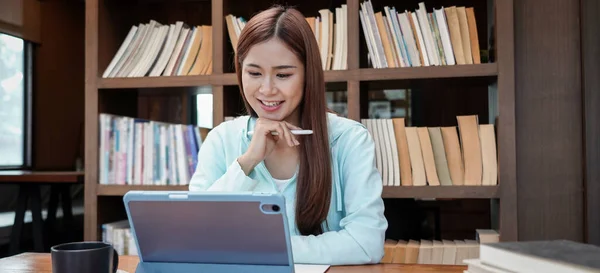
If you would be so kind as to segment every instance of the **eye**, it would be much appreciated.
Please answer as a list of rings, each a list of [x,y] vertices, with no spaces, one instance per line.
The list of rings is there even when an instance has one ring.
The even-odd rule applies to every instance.
[[[253,77],[257,77],[261,75],[261,73],[259,72],[248,71],[248,74]]]
[[[284,74],[281,73],[277,74],[278,79],[279,78],[283,78],[284,79],[289,77],[293,74]]]

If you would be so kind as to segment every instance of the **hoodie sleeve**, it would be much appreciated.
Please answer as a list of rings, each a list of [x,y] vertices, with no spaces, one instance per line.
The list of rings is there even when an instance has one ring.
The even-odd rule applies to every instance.
[[[340,176],[342,180],[343,188],[342,196],[345,214],[340,223],[340,230],[326,232],[317,236],[292,236],[291,240],[294,259],[295,263],[310,263],[334,265],[342,265],[379,263],[384,253],[385,234],[388,224],[384,214],[384,204],[381,196],[382,192],[382,179],[375,165],[375,151],[373,139],[364,126],[356,126],[338,140],[340,155],[334,158],[338,160]]]
[[[222,135],[227,132],[221,132],[224,128],[215,128],[209,133],[201,146],[198,156],[199,160],[194,174],[193,174],[189,183],[189,191],[252,191],[258,182],[245,175],[236,158],[227,162],[226,149]]]

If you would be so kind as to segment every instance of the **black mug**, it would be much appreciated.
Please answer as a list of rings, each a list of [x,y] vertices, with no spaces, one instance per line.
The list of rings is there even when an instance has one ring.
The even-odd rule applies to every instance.
[[[116,273],[118,268],[118,254],[111,244],[100,242],[75,242],[56,245],[51,248],[52,270],[53,273]]]

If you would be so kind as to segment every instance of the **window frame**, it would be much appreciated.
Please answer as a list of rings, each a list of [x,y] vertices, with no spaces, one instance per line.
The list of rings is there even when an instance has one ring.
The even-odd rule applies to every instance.
[[[22,160],[23,164],[19,165],[0,165],[0,170],[27,170],[33,168],[33,102],[34,70],[34,57],[33,42],[27,40],[23,38],[4,32],[0,32],[2,34],[12,36],[21,39],[24,47],[23,54],[23,101],[23,149]]]

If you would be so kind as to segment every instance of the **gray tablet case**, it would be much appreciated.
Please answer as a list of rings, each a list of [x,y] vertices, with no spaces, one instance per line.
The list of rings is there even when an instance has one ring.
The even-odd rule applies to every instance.
[[[167,191],[130,191],[123,198],[132,233],[135,240],[140,261],[135,273],[182,272],[196,272],[211,273],[215,272],[286,273],[294,272],[294,267],[287,221],[285,214],[285,204],[283,196],[276,193],[242,193]]]

